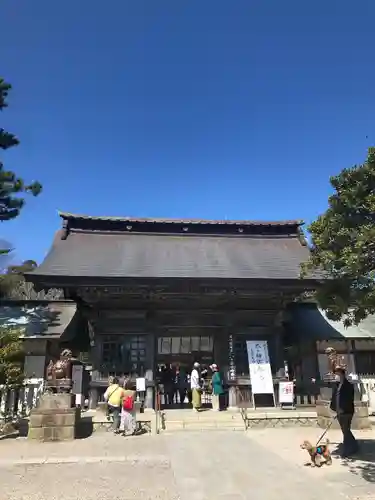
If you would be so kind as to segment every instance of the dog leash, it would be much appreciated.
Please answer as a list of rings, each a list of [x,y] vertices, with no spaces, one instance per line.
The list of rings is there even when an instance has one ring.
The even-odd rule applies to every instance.
[[[337,417],[338,416],[334,416],[331,420],[329,424],[322,434],[318,440],[316,444],[316,448],[318,445],[326,434],[332,425],[334,421]]]

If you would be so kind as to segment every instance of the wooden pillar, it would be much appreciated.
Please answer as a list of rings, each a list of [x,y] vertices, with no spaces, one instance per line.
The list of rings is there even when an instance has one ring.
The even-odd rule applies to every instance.
[[[281,377],[285,376],[284,355],[284,345],[283,340],[284,328],[283,324],[284,318],[284,311],[282,310],[277,313],[275,318],[274,327],[274,331],[275,331],[273,340],[274,348],[274,354],[275,358],[273,361],[274,365],[274,369],[276,377]]]
[[[214,349],[213,356],[214,363],[218,365],[221,372],[226,376],[228,369],[228,337],[225,331],[220,330],[213,334]]]
[[[89,356],[92,367],[90,388],[89,391],[89,409],[96,409],[98,404],[99,396],[98,388],[92,384],[93,382],[98,380],[100,375],[99,371],[100,361],[100,347],[97,336],[94,329],[93,323],[88,319],[88,326],[90,342],[90,352]]]
[[[89,392],[89,409],[96,409],[98,405],[99,396],[97,387],[92,387],[91,385]]]
[[[155,379],[155,352],[156,334],[152,333],[147,335],[146,346],[146,354],[145,373],[146,383],[153,383]],[[154,408],[154,400],[155,388],[150,385],[146,389],[145,408]]]
[[[285,372],[284,361],[284,348],[282,334],[282,327],[277,327],[272,340],[274,345],[274,360],[272,360],[274,365],[274,370],[276,377],[283,377]]]

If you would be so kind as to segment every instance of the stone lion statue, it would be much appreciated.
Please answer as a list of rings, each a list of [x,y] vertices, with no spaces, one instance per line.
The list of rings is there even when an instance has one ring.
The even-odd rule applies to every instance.
[[[329,347],[325,350],[325,354],[327,355],[329,362],[329,375],[333,375],[338,367],[342,368],[342,369],[346,370],[346,367],[344,363],[344,357],[339,355],[335,349],[331,347]]]
[[[71,379],[72,355],[72,351],[69,349],[64,349],[60,355],[60,359],[55,362],[51,360],[47,368],[47,380],[54,380]]]

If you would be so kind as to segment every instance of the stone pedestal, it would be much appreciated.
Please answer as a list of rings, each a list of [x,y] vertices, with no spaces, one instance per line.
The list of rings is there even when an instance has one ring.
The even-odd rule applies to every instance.
[[[330,406],[333,388],[334,388],[335,382],[327,378],[324,382],[324,385],[320,387],[320,395],[321,399],[316,403],[316,408],[318,420],[318,425],[322,428],[326,428],[331,420],[335,413],[330,410]],[[369,419],[368,404],[361,401],[361,395],[358,389],[358,384],[354,384],[354,404],[355,410],[352,423],[352,430],[369,429],[371,428],[371,423]],[[336,418],[332,424],[332,428],[340,428]]]
[[[73,385],[72,379],[70,378],[65,378],[63,379],[55,379],[47,380],[45,383],[45,388],[51,392],[56,393],[70,393]]]
[[[355,401],[355,410],[352,423],[352,430],[371,429],[371,423],[369,417],[367,403],[359,401]],[[318,421],[318,426],[322,428],[326,428],[329,424],[335,415],[335,413],[330,410],[330,404],[331,400],[322,400],[317,401],[316,406],[317,415]],[[337,420],[335,419],[332,425],[332,429],[339,429],[340,427]]]
[[[30,416],[28,438],[41,441],[58,441],[71,440],[76,437],[77,427],[80,420],[80,409],[73,407],[74,395],[61,393],[59,394],[44,394],[41,398],[38,407],[32,410]]]

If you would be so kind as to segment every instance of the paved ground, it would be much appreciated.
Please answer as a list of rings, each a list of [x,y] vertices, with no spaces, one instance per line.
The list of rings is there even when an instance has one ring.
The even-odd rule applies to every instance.
[[[334,459],[330,467],[324,466],[319,469],[310,466],[308,453],[298,449],[301,442],[306,439],[313,442],[319,437],[321,430],[310,428],[300,429],[274,429],[253,431],[245,435],[253,442],[261,445],[271,451],[286,463],[298,468],[300,473],[308,476],[311,486],[317,479],[320,485],[325,485],[330,489],[340,493],[346,498],[354,499],[375,500],[375,430],[369,431],[354,432],[362,450],[355,459],[341,459],[338,455],[338,448],[341,441],[341,431],[331,430],[328,435],[330,446]]]
[[[365,440],[363,460],[348,462],[336,459],[331,467],[316,469],[303,466],[308,458],[298,445],[304,439],[314,439],[320,433],[315,429],[270,429],[246,432],[220,432],[212,431],[197,433],[188,432],[157,436],[143,436],[132,438],[123,438],[104,432],[98,432],[88,439],[56,444],[39,444],[20,439],[0,441],[0,470],[1,500],[142,500],[146,499],[183,500],[255,500],[287,498],[291,500],[316,500],[322,496],[321,492],[331,500],[355,499],[366,500],[375,499],[375,431],[358,433],[357,436]],[[334,444],[337,440],[339,433],[332,430],[329,437]]]

